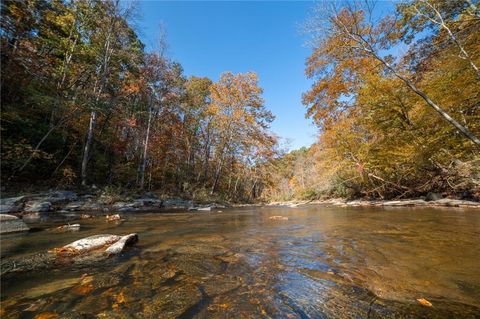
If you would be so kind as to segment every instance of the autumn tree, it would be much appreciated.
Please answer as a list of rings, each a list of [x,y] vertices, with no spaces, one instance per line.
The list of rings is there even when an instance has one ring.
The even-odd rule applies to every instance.
[[[221,75],[220,80],[210,87],[212,101],[210,106],[208,112],[213,115],[213,128],[216,132],[214,150],[216,165],[215,163],[213,182],[211,188],[211,195],[215,192],[218,186],[222,171],[227,161],[233,162],[238,158],[244,158],[249,155],[255,146],[255,142],[261,142],[265,135],[269,134],[267,130],[274,116],[265,108],[263,99],[261,96],[262,90],[258,85],[258,79],[256,73],[234,74],[228,72]]]
[[[348,3],[338,9],[335,3],[327,9],[326,26],[323,19],[319,24],[312,23],[312,29],[316,34],[317,47],[309,60],[307,71],[310,76],[322,74],[339,81],[334,81],[342,86],[333,94],[327,94],[332,99],[328,105],[339,103],[339,107],[334,107],[335,111],[347,107],[346,103],[351,100],[352,96],[348,89],[354,79],[355,72],[342,71],[345,67],[353,71],[358,64],[352,61],[359,60],[372,60],[379,64],[383,69],[399,79],[411,90],[423,99],[427,105],[434,109],[437,113],[474,143],[480,146],[480,139],[465,126],[445,111],[444,107],[433,101],[429,95],[415,84],[406,71],[392,61],[391,56],[382,53],[396,43],[400,33],[397,29],[396,20],[391,16],[384,17],[380,20],[373,18],[373,4],[367,1],[364,6],[360,6],[355,3]],[[308,105],[315,105],[309,109],[309,114],[323,109],[316,101],[319,92],[328,91],[325,81],[326,77],[322,76],[322,80],[315,84],[311,91],[305,96],[304,103]],[[348,67],[348,63],[353,64],[354,68]],[[318,117],[322,117],[320,112]]]
[[[316,81],[303,98],[308,113],[322,129],[318,146],[317,176],[327,188],[323,192],[346,196],[391,197],[412,196],[434,190],[474,195],[479,185],[475,183],[478,149],[470,143],[478,143],[478,93],[476,89],[478,80],[474,65],[478,64],[478,21],[473,15],[471,6],[460,1],[438,2],[431,1],[402,2],[398,5],[396,14],[379,17],[370,2],[360,4],[352,2],[328,3],[308,25],[315,35],[312,54],[307,61],[306,74]],[[404,55],[399,48],[411,45]]]

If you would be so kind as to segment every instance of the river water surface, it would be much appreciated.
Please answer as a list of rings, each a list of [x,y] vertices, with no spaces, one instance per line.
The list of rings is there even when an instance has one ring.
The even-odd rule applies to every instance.
[[[100,218],[78,221],[82,227],[78,232],[56,233],[42,231],[2,236],[1,253],[3,261],[62,246],[78,239],[96,234],[119,234],[138,233],[139,242],[120,255],[93,265],[62,266],[52,269],[5,275],[1,283],[1,318],[294,318],[480,318],[480,211],[454,208],[397,208],[393,209],[371,208],[332,208],[321,206],[306,206],[298,208],[268,207],[214,210],[210,212],[164,212],[123,214],[124,221],[115,224]],[[66,223],[49,218],[32,223],[31,227],[46,228]],[[273,220],[268,218],[275,215],[287,216],[289,220]],[[433,306],[422,305],[416,299],[427,299]]]

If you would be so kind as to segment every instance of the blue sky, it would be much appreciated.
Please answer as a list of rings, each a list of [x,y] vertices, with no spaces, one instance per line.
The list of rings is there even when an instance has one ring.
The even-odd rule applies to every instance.
[[[140,8],[141,17],[138,25],[141,37],[148,50],[154,46],[158,37],[160,24],[163,23],[167,33],[168,55],[183,65],[185,75],[207,76],[216,82],[223,71],[230,71],[235,73],[253,71],[258,74],[266,102],[266,107],[274,113],[276,119],[272,125],[272,130],[281,137],[291,140],[290,149],[312,145],[318,132],[309,119],[304,119],[305,108],[301,103],[301,94],[310,88],[311,82],[304,76],[304,63],[311,50],[305,45],[306,36],[302,35],[301,26],[308,16],[310,10],[314,5],[313,1],[295,2],[181,2],[141,1]]]

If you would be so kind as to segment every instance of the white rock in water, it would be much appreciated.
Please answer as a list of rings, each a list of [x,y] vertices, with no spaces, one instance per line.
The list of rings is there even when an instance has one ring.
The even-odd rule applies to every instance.
[[[55,230],[59,230],[72,231],[76,231],[80,229],[80,224],[70,224],[61,226],[55,228]]]
[[[211,211],[211,207],[200,207],[196,210],[201,211]]]
[[[110,254],[117,254],[121,252],[124,248],[126,245],[130,245],[136,243],[138,240],[138,236],[136,233],[134,233],[124,236],[122,236],[119,240],[110,246],[105,250],[105,253]]]
[[[102,234],[100,235],[96,235],[84,238],[71,243],[62,247],[68,249],[74,249],[78,251],[78,252],[82,252],[100,248],[106,245],[109,245],[119,240],[122,237],[115,235]]]
[[[11,215],[4,214],[0,214],[0,234],[7,233],[24,231],[28,231],[29,229],[25,223],[24,222],[24,221],[15,216]]]

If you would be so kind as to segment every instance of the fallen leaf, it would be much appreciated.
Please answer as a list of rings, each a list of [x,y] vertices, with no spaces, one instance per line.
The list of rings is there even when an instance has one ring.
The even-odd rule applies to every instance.
[[[116,298],[116,303],[121,304],[126,302],[126,299],[122,290],[118,295],[117,293],[115,300]]]
[[[420,304],[424,306],[431,307],[433,306],[432,303],[427,300],[423,298],[420,298],[416,300],[420,303]]]
[[[90,283],[85,283],[87,284],[83,284],[73,289],[74,292],[78,294],[84,295],[87,294],[93,290],[94,290],[94,286]]]
[[[77,254],[79,252],[75,249],[70,247],[62,247],[58,248],[55,248],[51,250],[48,251],[48,252],[57,254],[66,256],[71,255]]]
[[[59,318],[57,313],[51,312],[44,312],[35,316],[34,319],[50,319]]]

